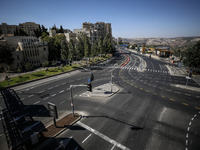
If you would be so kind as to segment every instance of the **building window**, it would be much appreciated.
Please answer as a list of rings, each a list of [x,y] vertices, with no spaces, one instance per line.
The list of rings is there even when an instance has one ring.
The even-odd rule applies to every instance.
[[[44,51],[46,51],[46,48],[44,48]]]
[[[19,61],[19,56],[17,54],[17,58]]]

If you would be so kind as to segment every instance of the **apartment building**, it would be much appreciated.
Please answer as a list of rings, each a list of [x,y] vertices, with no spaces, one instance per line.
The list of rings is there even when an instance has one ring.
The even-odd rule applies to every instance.
[[[6,23],[2,23],[2,25],[0,25],[0,29],[2,30],[2,34],[14,34],[14,32],[16,29],[17,27],[17,29],[21,28],[22,29],[30,36],[34,36],[34,30],[36,30],[38,28],[39,24],[37,24],[34,22],[26,22],[24,23],[19,23],[19,27],[18,25],[7,25]]]
[[[71,38],[72,40],[74,44],[74,46],[77,42],[77,34],[75,33],[64,33],[65,37],[66,37],[66,41],[69,42],[70,40]]]
[[[2,23],[0,26],[0,30],[3,32],[1,33],[6,35],[7,34],[13,34],[14,36],[14,31],[15,31],[17,27],[18,30],[19,26],[15,25],[7,25],[7,23]]]
[[[19,28],[23,29],[29,36],[34,36],[34,30],[36,30],[39,26],[39,24],[37,24],[34,22],[27,22],[23,23],[19,23]]]
[[[4,37],[4,39],[2,40],[0,40],[0,44],[3,44],[8,46],[13,52],[13,58],[15,59],[14,63],[10,65],[10,68],[13,69],[22,68],[25,64],[25,63],[29,61],[33,66],[40,66],[44,61],[48,61],[48,54],[49,56],[48,47],[48,43],[45,41],[40,43],[36,37],[22,36],[14,36],[12,37]],[[0,65],[4,66],[8,66],[5,64],[0,64]]]
[[[85,35],[89,36],[91,44],[95,44],[93,43],[101,37],[102,38],[104,38],[108,32],[111,41],[112,43],[112,32],[111,23],[98,22],[94,23],[86,22],[82,24],[82,28],[80,29],[76,29],[72,30],[78,35],[82,33],[87,34]]]

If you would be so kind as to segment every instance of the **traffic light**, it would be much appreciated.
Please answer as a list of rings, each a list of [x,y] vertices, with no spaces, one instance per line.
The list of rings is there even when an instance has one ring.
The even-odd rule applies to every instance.
[[[93,92],[92,91],[92,87],[91,83],[88,83],[87,86],[87,91]]]
[[[95,80],[94,79],[94,76],[92,72],[91,74],[91,81]]]

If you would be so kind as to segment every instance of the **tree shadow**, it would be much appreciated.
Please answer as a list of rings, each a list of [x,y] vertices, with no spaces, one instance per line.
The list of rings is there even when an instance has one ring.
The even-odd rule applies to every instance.
[[[143,130],[143,128],[130,124],[120,120],[107,116],[84,116],[81,118],[87,118],[100,117],[109,119],[123,124],[130,126],[130,129],[133,130]]]

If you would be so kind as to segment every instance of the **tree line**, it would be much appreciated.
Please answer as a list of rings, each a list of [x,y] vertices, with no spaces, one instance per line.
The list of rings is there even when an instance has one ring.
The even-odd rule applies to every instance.
[[[63,35],[57,35],[54,37],[50,37],[45,33],[43,33],[41,37],[42,42],[43,41],[47,41],[48,42],[49,56],[49,61],[57,60],[76,61],[83,59],[85,57],[89,57],[87,58],[98,56],[99,54],[103,54],[107,53],[114,54],[115,52],[115,48],[112,44],[108,34],[106,35],[104,39],[102,38],[101,37],[92,44],[91,45],[89,37],[84,34],[79,35],[76,44],[71,38],[69,42],[67,42],[65,36]]]

